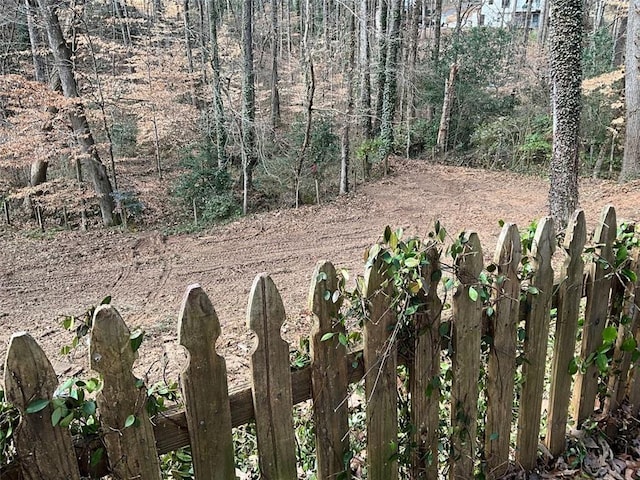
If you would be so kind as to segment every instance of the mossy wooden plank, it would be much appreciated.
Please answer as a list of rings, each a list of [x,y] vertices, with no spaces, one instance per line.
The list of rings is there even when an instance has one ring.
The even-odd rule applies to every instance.
[[[452,362],[451,412],[452,431],[449,479],[454,480],[465,478],[469,479],[474,477],[474,466],[477,448],[477,412],[479,389],[478,385],[480,368],[482,312],[482,301],[475,296],[479,288],[479,276],[483,267],[482,249],[477,234],[473,232],[464,235],[463,249],[456,259],[457,270],[459,285],[454,294],[453,303],[452,334],[453,351]]]
[[[556,246],[555,230],[552,217],[545,217],[538,224],[533,241],[531,253],[534,274],[530,284],[535,290],[526,294],[527,314],[525,321],[524,361],[522,372],[523,378],[518,425],[516,460],[526,471],[533,469],[536,463],[540,432],[540,423],[549,330],[551,302],[553,294],[554,276],[551,260]]]
[[[434,479],[438,477],[439,409],[440,390],[438,380],[440,372],[440,351],[441,339],[439,330],[442,310],[442,304],[437,291],[441,275],[440,264],[440,250],[433,244],[427,248],[428,264],[422,267],[422,277],[427,281],[420,293],[420,301],[423,305],[414,318],[413,348],[410,352],[411,358],[409,363],[410,375],[409,379],[411,396],[411,422],[413,426],[412,441],[413,445],[411,470],[413,479]]]
[[[394,480],[398,478],[397,450],[398,441],[397,402],[396,384],[397,380],[397,347],[393,333],[396,322],[396,316],[392,306],[393,289],[387,277],[386,265],[379,257],[366,272],[365,281],[366,295],[369,307],[369,316],[364,325],[364,353],[366,405],[368,479],[373,480]]]
[[[221,333],[219,321],[211,301],[199,285],[190,285],[183,299],[178,322],[178,341],[189,353],[189,363],[180,377],[188,425],[195,477],[200,478],[226,480],[235,478],[234,450],[232,436],[231,416],[227,380],[226,364],[224,358],[216,353],[215,344]]]
[[[108,454],[110,468],[116,478],[155,480],[161,478],[153,428],[145,407],[147,398],[146,389],[140,385],[131,371],[135,356],[130,339],[130,331],[115,308],[109,305],[101,305],[95,311],[89,352],[91,367],[102,375],[103,385],[97,396],[98,410],[103,430],[105,431],[104,440]],[[135,423],[129,425],[131,416],[135,416]]]
[[[612,266],[614,262],[613,246],[617,233],[616,213],[612,206],[608,206],[604,209],[594,236],[595,250],[595,260],[589,267],[589,279],[587,285],[587,299],[581,349],[581,357],[584,361],[602,344],[602,333],[608,321],[610,290],[611,286]],[[574,384],[573,409],[576,415],[577,424],[581,425],[594,412],[595,400],[597,392],[599,369],[593,361],[587,368],[585,373],[578,373]]]
[[[312,375],[313,413],[315,425],[317,465],[317,474],[319,479],[341,478],[350,479],[350,470],[344,461],[349,448],[348,404],[347,400],[349,383],[346,347],[344,343],[346,339],[345,326],[338,322],[338,313],[342,300],[338,287],[338,281],[335,269],[330,262],[321,262],[316,265],[312,278],[309,296],[309,308],[315,317],[310,340]],[[323,340],[326,334],[332,336]]]
[[[569,370],[570,364],[574,357],[578,319],[582,294],[584,271],[584,263],[582,255],[586,239],[586,225],[585,216],[583,210],[578,210],[574,214],[566,230],[563,246],[565,257],[561,270],[558,296],[554,351],[552,360],[551,381],[548,412],[548,424],[545,443],[554,458],[563,453],[566,447],[566,430],[571,389],[572,376]]]
[[[510,437],[513,419],[511,415],[504,414],[512,409],[515,383],[517,326],[519,317],[520,285],[518,270],[522,254],[519,232],[514,223],[504,225],[498,241],[494,262],[497,267],[492,296],[494,313],[488,317],[489,327],[488,334],[491,338],[491,347],[489,351],[487,383],[487,420],[485,432],[485,450],[488,472],[491,478],[499,478],[507,472],[509,464]]]
[[[296,449],[293,424],[293,405],[288,343],[281,338],[280,331],[285,319],[285,310],[279,293],[271,278],[265,274],[260,274],[255,279],[251,290],[248,307],[247,320],[248,325],[256,334],[256,343],[251,359],[253,390],[253,401],[255,413],[261,475],[265,478],[281,480],[293,480],[297,478],[296,467]]]
[[[50,404],[35,413],[26,413],[27,408],[36,400],[51,400],[58,385],[57,377],[51,364],[41,348],[29,334],[21,332],[14,334],[11,338],[6,356],[4,384],[6,399],[20,411],[21,421],[15,433],[16,443],[16,454],[19,459],[22,476],[25,480],[80,480],[80,475],[70,432],[67,428],[53,427],[51,419],[53,411]]]

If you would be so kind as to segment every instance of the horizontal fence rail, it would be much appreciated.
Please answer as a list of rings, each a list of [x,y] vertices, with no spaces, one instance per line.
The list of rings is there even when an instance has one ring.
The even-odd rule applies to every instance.
[[[541,440],[554,457],[566,449],[567,423],[571,417],[578,425],[595,412],[613,412],[626,398],[635,414],[640,408],[640,384],[633,375],[629,337],[638,335],[639,251],[629,252],[624,276],[618,270],[615,209],[606,207],[594,236],[593,259],[585,262],[586,225],[583,211],[575,212],[559,249],[564,258],[554,285],[553,257],[557,242],[552,220],[546,217],[538,223],[529,253],[531,274],[524,279],[519,271],[525,251],[516,225],[504,225],[495,253],[489,299],[478,299],[486,266],[477,234],[465,234],[453,265],[457,281],[450,299],[440,293],[442,245],[427,243],[427,260],[422,263],[416,307],[409,316],[395,301],[390,265],[383,255],[372,255],[363,282],[362,302],[365,306],[362,349],[350,352],[346,348],[347,329],[340,320],[342,301],[339,276],[330,262],[318,262],[312,277],[308,304],[315,320],[310,336],[310,365],[292,370],[289,365],[289,346],[279,334],[286,315],[279,292],[268,274],[257,275],[248,300],[247,323],[257,338],[251,357],[251,384],[242,388],[228,388],[225,360],[214,349],[222,330],[213,305],[199,285],[188,286],[179,314],[178,341],[189,353],[189,362],[180,379],[184,408],[170,410],[150,419],[146,411],[147,391],[131,372],[134,356],[128,328],[114,307],[105,304],[95,310],[89,352],[91,368],[101,375],[103,385],[96,398],[102,434],[97,444],[72,437],[68,429],[51,426],[52,405],[28,414],[34,402],[51,400],[59,384],[50,362],[29,333],[14,333],[7,352],[4,385],[7,399],[19,409],[22,422],[15,433],[17,462],[0,474],[1,479],[70,479],[111,474],[116,478],[161,479],[159,455],[190,445],[196,478],[234,479],[235,465],[232,428],[255,421],[262,478],[298,479],[293,406],[311,399],[316,438],[317,478],[349,478],[349,385],[364,380],[367,479],[398,479],[398,366],[408,371],[409,414],[412,427],[409,478],[473,478],[481,457],[487,478],[499,478],[516,468],[535,469]],[[444,398],[441,365],[445,350],[450,352],[448,431],[443,433],[439,402]],[[618,332],[611,350],[611,369],[603,376],[595,357],[599,354],[605,328]],[[85,445],[104,445],[106,460],[90,469]],[[482,383],[486,388],[483,436],[478,435],[478,414]],[[549,384],[549,401],[544,407],[548,422],[542,441],[540,432],[546,378]],[[587,295],[580,345],[576,345],[581,299]],[[447,434],[449,449],[443,466],[439,440]],[[598,397],[598,385],[607,385],[606,401]],[[573,368],[575,350],[580,351],[581,368]],[[450,317],[442,318],[445,303],[451,302]],[[546,354],[550,335],[554,337],[553,354]],[[489,338],[486,356],[482,352],[483,338]],[[551,309],[556,308],[554,331],[551,322]],[[520,386],[514,379],[521,363]],[[524,361],[517,360],[521,348]]]

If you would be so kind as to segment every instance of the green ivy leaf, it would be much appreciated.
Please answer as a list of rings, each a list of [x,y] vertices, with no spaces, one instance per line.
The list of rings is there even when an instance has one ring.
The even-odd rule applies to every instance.
[[[468,288],[468,295],[470,299],[474,302],[477,301],[479,295],[478,294],[477,290],[472,286]]]
[[[596,356],[595,361],[596,364],[600,372],[605,373],[608,369],[608,358],[605,354],[601,353]]]
[[[100,304],[103,305],[110,304],[111,302],[112,297],[110,296],[106,296],[101,302]]]
[[[604,329],[602,335],[603,339],[603,343],[608,344],[612,344],[616,341],[617,337],[617,328],[613,326],[609,326]]]
[[[144,330],[138,329],[135,330],[135,331],[131,333],[130,338],[130,342],[132,350],[135,352],[138,350],[143,340],[144,334]]]
[[[25,413],[31,414],[32,413],[36,413],[41,411],[48,406],[50,402],[49,401],[48,399],[36,399],[29,403],[29,404],[25,410]]]
[[[336,333],[334,332],[326,332],[321,338],[321,342],[327,341],[331,339]]]
[[[125,421],[124,428],[126,428],[130,427],[134,425],[136,421],[136,419],[135,415],[129,415],[126,419]]]
[[[635,350],[637,346],[637,343],[634,337],[626,337],[621,346],[621,350],[625,352],[630,352]]]
[[[568,372],[571,375],[575,375],[578,371],[579,369],[578,362],[577,358],[574,357],[571,361],[569,365]]]
[[[420,265],[420,261],[419,258],[415,257],[407,257],[409,258],[405,258],[404,262],[406,267],[410,268],[414,268]]]

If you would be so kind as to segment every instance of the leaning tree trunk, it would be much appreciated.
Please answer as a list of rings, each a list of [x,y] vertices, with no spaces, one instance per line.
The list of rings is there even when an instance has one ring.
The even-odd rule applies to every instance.
[[[625,92],[626,114],[626,128],[625,145],[622,169],[620,175],[620,182],[640,177],[640,77],[640,0],[629,0],[629,9],[627,27],[626,56],[625,63]]]
[[[579,130],[581,107],[581,83],[582,79],[581,56],[581,46],[583,29],[582,0],[557,0],[551,5],[550,30],[550,53],[551,97],[553,121],[553,147],[550,172],[550,187],[549,196],[550,212],[560,231],[565,228],[578,203],[578,164]]]
[[[442,152],[446,152],[448,144],[449,128],[451,120],[451,114],[453,106],[453,102],[455,93],[455,82],[459,67],[457,63],[451,65],[448,79],[445,80],[444,96],[440,123],[437,136],[436,149]]]
[[[114,224],[112,189],[105,165],[101,161],[84,111],[84,107],[79,98],[76,81],[73,69],[73,63],[71,51],[63,35],[57,15],[57,4],[49,0],[37,0],[42,14],[50,48],[58,69],[62,90],[65,97],[75,99],[74,103],[70,110],[69,114],[74,135],[86,156],[86,172],[92,182],[98,198],[104,225],[109,226]]]

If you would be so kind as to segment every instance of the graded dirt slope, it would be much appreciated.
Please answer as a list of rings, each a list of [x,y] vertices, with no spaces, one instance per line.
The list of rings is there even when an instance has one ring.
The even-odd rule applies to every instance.
[[[453,236],[466,227],[479,233],[487,258],[491,259],[499,231],[498,219],[524,226],[546,214],[548,182],[539,178],[414,162],[395,163],[393,176],[365,186],[331,204],[258,214],[199,234],[166,237],[155,231],[123,233],[116,229],[95,231],[58,233],[44,239],[32,239],[19,232],[1,231],[2,251],[0,265],[0,355],[4,358],[7,343],[13,331],[26,330],[36,337],[54,363],[57,371],[67,376],[87,371],[86,348],[79,348],[70,358],[57,355],[61,346],[70,342],[71,334],[60,327],[60,315],[79,314],[109,294],[130,327],[143,327],[147,333],[137,368],[138,375],[148,372],[151,380],[159,380],[167,358],[167,378],[176,379],[183,356],[175,345],[177,317],[183,292],[190,283],[200,283],[210,297],[218,313],[224,332],[217,346],[226,358],[230,373],[237,381],[246,378],[252,341],[245,324],[246,301],[254,277],[261,272],[270,273],[281,293],[288,316],[282,334],[292,343],[311,329],[306,307],[310,277],[316,262],[325,258],[355,274],[362,273],[364,250],[378,238],[385,226],[403,227],[407,234],[426,235],[438,218]],[[604,205],[614,204],[619,219],[640,220],[640,187],[637,183],[621,187],[610,181],[582,180],[581,205],[586,212],[589,226],[592,231]]]

